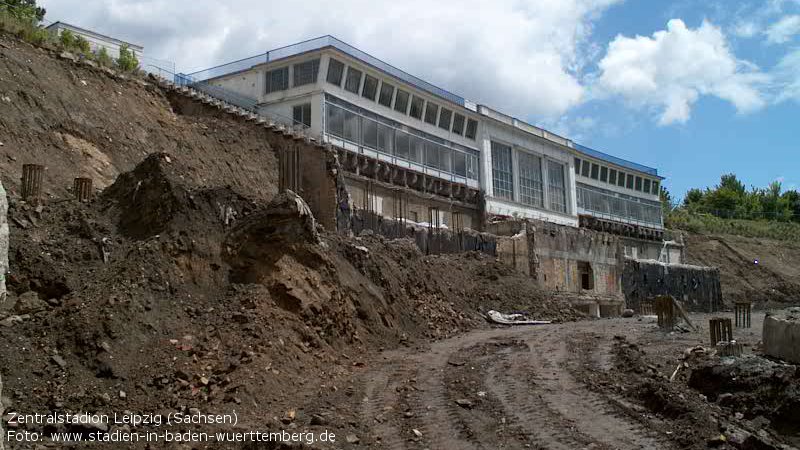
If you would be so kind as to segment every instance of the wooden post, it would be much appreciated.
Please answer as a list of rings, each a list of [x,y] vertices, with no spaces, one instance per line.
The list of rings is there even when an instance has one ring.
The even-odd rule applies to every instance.
[[[655,300],[656,313],[658,317],[658,326],[663,329],[668,330],[674,329],[676,322],[676,318],[673,298],[670,296],[658,296]]]
[[[751,303],[748,301],[740,301],[735,303],[734,307],[735,319],[735,326],[742,328],[751,328]]]
[[[43,165],[33,164],[23,164],[22,183],[22,198],[27,202],[38,205],[41,199],[41,191],[44,167]]]
[[[92,178],[83,178],[79,177],[74,179],[74,194],[76,198],[79,202],[86,202],[90,201],[93,193],[92,188]]]

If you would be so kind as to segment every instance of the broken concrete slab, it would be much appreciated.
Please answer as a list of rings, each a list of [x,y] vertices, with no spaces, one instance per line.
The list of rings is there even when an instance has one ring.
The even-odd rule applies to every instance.
[[[762,341],[765,354],[794,363],[800,363],[800,308],[795,307],[780,312],[767,315],[764,320]]]

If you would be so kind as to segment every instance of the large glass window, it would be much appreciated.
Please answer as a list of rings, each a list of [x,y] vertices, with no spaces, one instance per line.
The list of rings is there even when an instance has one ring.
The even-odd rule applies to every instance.
[[[652,184],[652,193],[658,195],[660,195],[659,186],[659,181],[653,181]]]
[[[629,189],[633,189],[634,187],[634,176],[630,174],[627,174],[626,187]]]
[[[608,168],[604,166],[601,166],[600,173],[600,181],[605,182],[607,182],[608,178]]]
[[[360,116],[357,115],[349,111],[345,111],[344,120],[344,138],[351,141],[356,143],[360,142]]]
[[[394,92],[394,86],[385,82],[384,81],[381,85],[379,98],[378,103],[386,107],[391,107],[392,103],[392,99]]]
[[[409,97],[409,93],[405,91],[398,89],[395,100],[394,107],[395,111],[401,112],[401,113],[405,114],[407,113]]]
[[[370,100],[374,101],[377,93],[378,79],[369,75],[365,75],[363,88],[362,91],[362,97],[366,98]]]
[[[617,186],[622,187],[626,186],[625,185],[626,175],[624,172],[620,171],[618,176],[617,185]]]
[[[273,70],[266,72],[265,81],[266,81],[265,92],[267,94],[288,89],[288,67],[284,67],[282,68]]]
[[[395,146],[396,150],[395,151],[396,156],[401,158],[410,159],[409,154],[410,137],[408,133],[402,132],[398,130],[396,133]]]
[[[635,176],[635,190],[640,191],[642,191],[642,177],[637,176],[636,178]]]
[[[581,176],[585,177],[589,177],[591,164],[589,161],[584,160],[582,163],[581,174]]]
[[[293,108],[293,119],[295,124],[302,124],[311,127],[311,103],[304,103],[306,104],[296,105]]]
[[[476,139],[477,132],[477,128],[478,124],[476,120],[472,119],[468,119],[467,124],[465,136],[466,137],[473,140]]]
[[[576,175],[580,175],[581,165],[581,159],[577,158],[574,158],[574,171]]]
[[[643,189],[645,193],[650,193],[651,189],[651,180],[649,179],[644,179],[644,187]]]
[[[327,76],[327,80],[328,82],[337,86],[341,86],[344,70],[345,65],[341,62],[331,58],[329,61]]]
[[[437,118],[438,112],[438,105],[430,102],[427,102],[425,113],[425,122],[432,125],[436,125]]]
[[[326,105],[326,111],[327,115],[326,122],[326,131],[338,137],[344,137],[344,121],[345,111],[341,108],[331,105]]]
[[[548,187],[549,209],[562,213],[566,212],[566,194],[564,169],[563,164],[547,160],[548,178]]]
[[[445,108],[441,108],[438,124],[439,127],[445,130],[450,130],[452,114],[451,110]]]
[[[316,83],[319,70],[319,65],[320,61],[318,58],[313,60],[293,65],[293,87]]]
[[[394,128],[382,124],[378,124],[378,150],[387,154],[393,154],[394,150],[394,138],[395,140]]]
[[[423,99],[416,96],[412,96],[410,112],[409,111],[410,116],[421,120],[423,111],[424,101]]]
[[[520,202],[537,207],[543,207],[543,190],[541,166],[541,160],[540,158],[525,152],[518,152],[519,174]]]
[[[591,178],[597,180],[599,175],[599,168],[598,164],[594,164],[594,162],[591,166]]]
[[[363,145],[372,148],[377,148],[377,140],[378,142],[377,133],[377,122],[373,120],[366,118],[362,118],[362,124],[361,122],[363,140],[361,141]]]
[[[608,180],[609,184],[615,185],[617,182],[617,171],[614,169],[610,169],[609,172],[609,178]]]
[[[357,94],[359,93],[360,86],[362,74],[362,72],[352,67],[348,67],[346,80],[345,85],[345,90]]]
[[[459,135],[463,135],[465,118],[462,114],[455,113],[453,121],[452,132]]]
[[[492,174],[493,192],[495,197],[513,200],[513,183],[511,147],[494,142],[491,143],[492,157]]]

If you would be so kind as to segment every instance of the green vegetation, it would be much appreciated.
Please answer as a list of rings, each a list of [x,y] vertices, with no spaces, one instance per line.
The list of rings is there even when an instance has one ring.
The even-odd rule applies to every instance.
[[[95,60],[102,66],[107,67],[111,67],[113,64],[113,59],[109,55],[105,47],[101,47],[99,51],[95,55]]]
[[[6,13],[11,16],[20,21],[35,23],[42,21],[45,15],[46,11],[45,9],[37,6],[35,0],[0,0],[0,13]]]
[[[122,71],[131,72],[139,69],[139,62],[135,55],[129,48],[127,44],[123,44],[120,49],[119,56],[117,60],[117,65]]]
[[[91,55],[91,50],[90,43],[86,39],[81,36],[76,36],[75,38],[74,45],[75,49],[79,51],[85,55]]]
[[[772,182],[767,189],[753,187],[748,191],[733,173],[722,176],[719,184],[713,188],[699,189],[691,189],[687,193],[682,204],[674,206],[669,193],[662,188],[661,198],[667,227],[707,234],[732,234],[753,237],[800,241],[800,194],[795,190],[783,191],[779,181]]]
[[[72,49],[75,45],[75,35],[69,30],[64,29],[61,33],[59,37],[59,41],[65,49]]]
[[[34,0],[0,0],[0,30],[15,35],[21,39],[36,45],[42,45],[52,41],[51,34],[37,25],[44,15],[44,9],[36,7]]]

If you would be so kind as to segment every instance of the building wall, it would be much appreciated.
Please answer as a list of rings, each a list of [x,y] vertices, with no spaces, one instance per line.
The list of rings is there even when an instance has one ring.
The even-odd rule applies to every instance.
[[[722,307],[722,301],[719,277],[719,270],[715,268],[675,264],[666,264],[653,261],[626,259],[624,263],[623,282],[623,290],[628,307],[638,311],[642,302],[660,295],[670,295],[683,302],[688,311],[702,312],[716,312]]]

